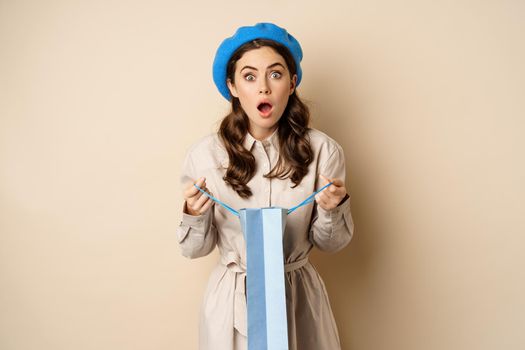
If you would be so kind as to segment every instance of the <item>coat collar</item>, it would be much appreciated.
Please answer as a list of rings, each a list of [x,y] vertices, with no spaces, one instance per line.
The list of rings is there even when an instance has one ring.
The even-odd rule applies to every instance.
[[[265,144],[269,145],[274,148],[276,152],[279,152],[279,145],[278,128],[269,137],[262,141],[259,141],[252,136],[248,131],[245,137],[243,143],[244,148],[251,152],[256,142],[260,143],[264,146]],[[228,156],[226,152],[224,152],[224,156],[221,161],[221,166],[227,170],[229,164],[229,160]]]
[[[260,141],[259,141],[252,136],[249,132],[247,132],[245,137],[243,143],[244,148],[250,151],[255,143],[258,142],[262,143],[264,145],[268,144],[272,146],[277,150],[279,150],[279,144],[278,129],[276,129],[269,137],[264,140]]]

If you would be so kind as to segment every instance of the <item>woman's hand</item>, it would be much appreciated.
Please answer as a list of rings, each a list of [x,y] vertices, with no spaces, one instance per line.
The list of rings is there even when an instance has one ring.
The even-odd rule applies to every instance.
[[[330,182],[334,182],[333,183],[315,196],[316,201],[319,206],[326,210],[331,210],[338,206],[341,202],[347,195],[347,191],[344,184],[342,180],[335,178],[328,178],[322,175],[319,175],[322,180],[322,187]]]
[[[206,188],[205,177],[201,177],[198,181],[194,183],[190,183],[184,190],[183,194],[185,201],[184,209],[184,213],[195,216],[204,214],[213,204],[213,200],[199,191],[200,190],[193,185],[196,184],[205,191],[211,195],[214,195]]]

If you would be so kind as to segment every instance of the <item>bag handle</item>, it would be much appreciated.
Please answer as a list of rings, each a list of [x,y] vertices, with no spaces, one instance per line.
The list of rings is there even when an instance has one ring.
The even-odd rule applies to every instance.
[[[201,192],[234,215],[238,217],[240,216],[238,211],[234,209],[225,203],[216,198],[204,190],[200,187],[195,184],[193,185]],[[287,210],[288,215],[302,206],[306,205],[314,201],[315,195],[317,194],[329,186],[333,184],[333,182],[330,182],[309,196],[303,201],[297,205]]]

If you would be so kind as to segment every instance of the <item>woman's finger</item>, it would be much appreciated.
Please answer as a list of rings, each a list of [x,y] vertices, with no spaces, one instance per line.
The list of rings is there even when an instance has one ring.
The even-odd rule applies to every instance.
[[[206,202],[206,201],[211,200],[209,197],[201,193],[201,197],[197,200],[194,203],[194,208],[195,210],[199,210]]]
[[[347,191],[343,188],[339,188],[336,192],[337,193],[331,193],[329,197],[331,199],[329,199],[331,203],[334,208],[339,205],[339,203],[343,200],[346,195]]]
[[[322,192],[315,196],[316,200],[316,202],[324,208],[327,207],[328,203],[326,201],[325,196],[322,195]]]
[[[347,192],[343,189],[339,188],[336,192],[337,193],[332,193],[328,191],[326,191],[328,188],[319,193],[316,197],[316,199],[318,195],[319,200],[317,201],[323,208],[328,210],[337,207],[337,206],[344,197],[346,193]]]
[[[328,192],[330,196],[335,198],[337,199],[341,199],[346,195],[346,191],[347,192],[345,187],[334,187],[333,190]]]
[[[321,174],[319,175],[325,182],[325,184],[332,182],[332,185],[327,188],[330,188],[340,187],[344,186],[344,182],[341,179],[337,178],[330,178]]]
[[[331,179],[333,183],[336,187],[344,187],[344,183],[341,179],[337,178],[332,178],[334,179]]]
[[[331,190],[335,189],[337,192],[337,188],[335,187],[330,186],[319,193],[323,195],[324,201],[329,201],[333,200],[334,197],[337,197],[337,193],[333,193],[335,192]]]
[[[213,204],[213,200],[212,199],[207,197],[208,196],[203,196],[207,198],[205,199],[203,204],[197,209],[201,214],[205,213]]]
[[[347,192],[343,182],[342,181],[342,180],[336,178],[332,179],[328,178],[321,174],[320,177],[321,177],[327,181],[331,181],[332,183],[333,184],[324,189],[324,190],[320,192],[323,193],[329,198],[335,202],[339,203],[340,200],[345,196]]]
[[[331,183],[331,180],[325,176],[321,174],[319,174],[319,176],[322,180],[323,181],[322,186],[323,186],[329,183],[330,181]]]
[[[205,177],[200,177],[196,182],[188,184],[184,193],[184,197],[187,198],[196,197],[194,196],[200,195],[197,197],[200,197],[201,191],[200,193],[199,189],[194,186],[194,184],[202,188],[206,186]]]
[[[192,206],[204,195],[199,191],[194,195],[186,198],[186,201],[192,205]]]
[[[209,198],[208,199],[207,203],[206,201],[205,203],[201,209],[201,211],[200,209],[201,214],[205,212],[213,205],[214,201]]]

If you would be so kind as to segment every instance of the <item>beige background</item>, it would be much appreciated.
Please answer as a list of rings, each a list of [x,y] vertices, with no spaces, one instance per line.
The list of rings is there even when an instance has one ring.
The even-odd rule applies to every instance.
[[[211,65],[217,44],[241,25],[271,20],[289,29],[304,46],[304,79],[298,90],[312,109],[314,126],[334,137],[345,149],[356,234],[350,246],[336,255],[314,253],[315,264],[326,281],[345,349],[372,350],[523,349],[525,342],[524,204],[525,50],[525,4],[520,1],[266,1],[200,1],[192,5],[171,1],[0,1],[0,349],[5,350],[196,349],[198,310],[208,275],[218,255],[191,261],[180,256],[174,233],[179,221],[182,202],[178,179],[182,156],[192,141],[214,130],[229,106],[212,85]]]

